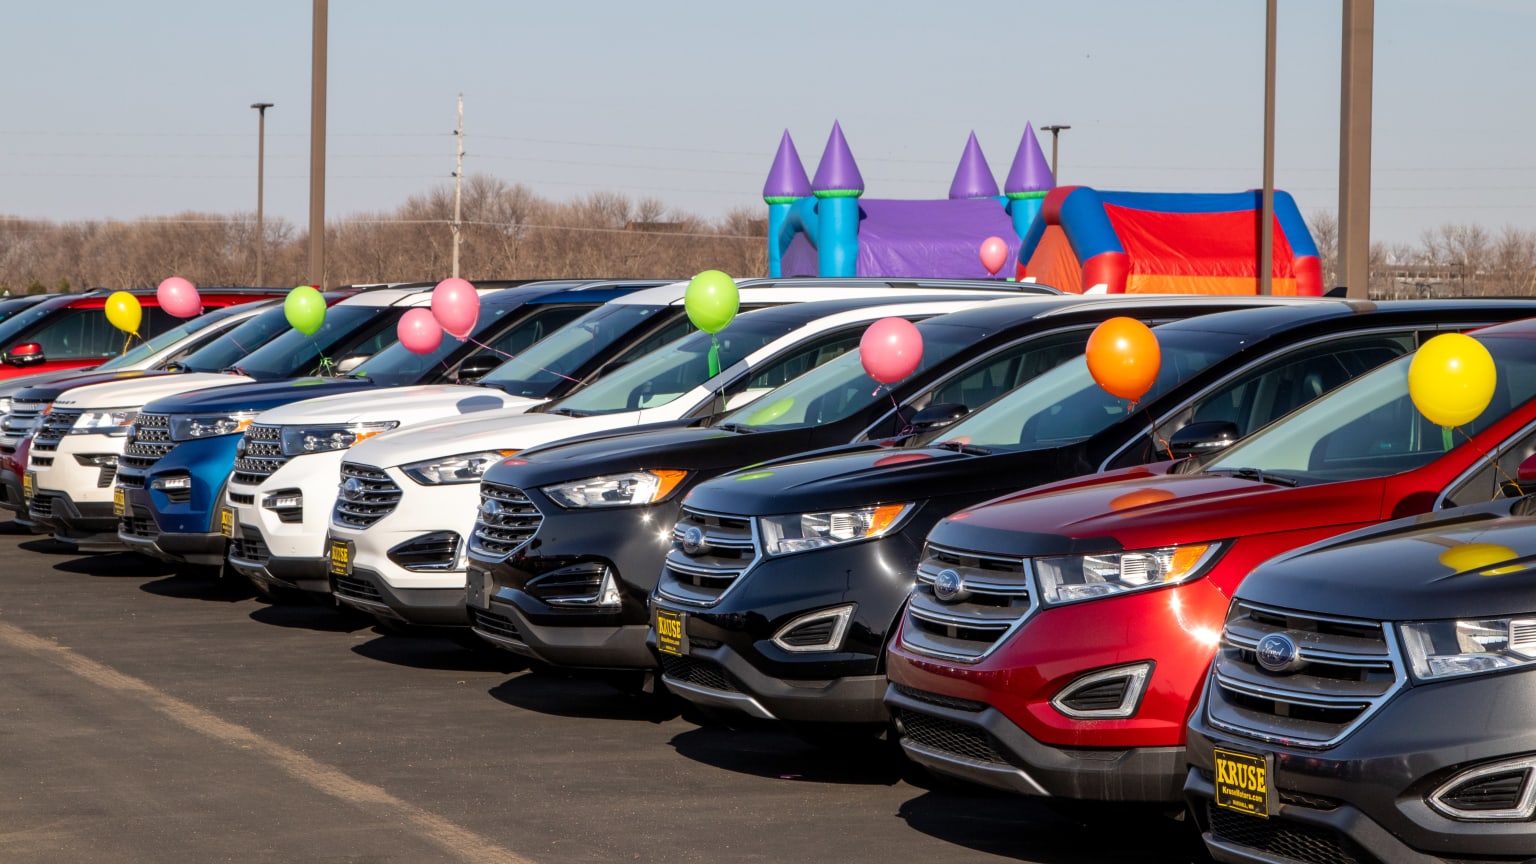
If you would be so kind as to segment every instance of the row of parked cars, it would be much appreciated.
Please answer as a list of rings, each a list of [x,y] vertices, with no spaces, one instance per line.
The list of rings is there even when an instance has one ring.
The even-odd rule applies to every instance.
[[[140,367],[13,383],[0,435],[0,478],[16,516],[85,551],[119,547],[247,579],[276,602],[314,597],[368,612],[387,632],[450,631],[551,666],[592,671],[627,689],[674,693],[700,718],[773,720],[814,741],[889,733],[913,761],[940,775],[1042,797],[1189,806],[1213,855],[1225,861],[1527,861],[1536,847],[1536,674],[1536,586],[1531,581],[1536,438],[1536,319],[1536,301],[1490,299],[1383,302],[1255,297],[1084,297],[988,282],[793,279],[742,281],[740,315],[717,336],[692,331],[681,283],[569,281],[482,288],[482,312],[470,337],[418,355],[393,341],[401,314],[432,299],[428,284],[335,292],[320,332],[291,331],[277,304],[255,302],[196,318],[171,340],[215,337]],[[1407,369],[1416,347],[1441,332],[1474,331],[1496,364],[1494,399],[1477,419],[1453,430],[1432,425],[1414,406]],[[1161,360],[1156,382],[1133,404],[1098,386],[1083,355],[1095,326],[1121,316],[1153,326]],[[891,316],[916,322],[922,361],[906,380],[878,386],[856,350],[866,327]]]

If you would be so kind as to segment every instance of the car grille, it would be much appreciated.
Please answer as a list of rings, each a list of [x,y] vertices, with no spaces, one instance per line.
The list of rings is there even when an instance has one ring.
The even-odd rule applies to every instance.
[[[402,490],[385,472],[379,469],[354,463],[343,462],[340,471],[341,482],[332,516],[333,522],[340,526],[361,529],[366,529],[394,511],[402,498]]]
[[[903,740],[930,750],[978,763],[1013,767],[1004,754],[1004,750],[991,734],[979,727],[945,718],[906,709],[896,709],[895,714]]]
[[[1236,601],[1229,613],[1213,668],[1207,719],[1216,727],[1254,738],[1306,748],[1324,748],[1338,743],[1407,683],[1405,666],[1389,627],[1382,622],[1317,615]],[[1256,649],[1261,639],[1275,633],[1288,635],[1297,649],[1295,662],[1277,673],[1259,666]]]
[[[404,569],[417,572],[452,571],[458,563],[461,538],[457,533],[449,531],[430,533],[416,537],[389,550],[387,554],[389,560]]]
[[[372,583],[353,577],[333,576],[334,593],[342,597],[379,604],[384,604],[384,599],[380,591]]]
[[[271,558],[271,552],[259,530],[252,526],[242,525],[239,535],[233,538],[230,544],[229,557],[233,560],[237,559],[243,563],[258,565],[265,565]]]
[[[99,468],[97,482],[97,488],[110,488],[114,482],[118,466],[114,463],[101,465]]]
[[[0,423],[0,431],[8,438],[19,438],[34,431],[36,422],[47,407],[51,404],[51,400],[25,400],[17,399],[12,402],[11,408]]]
[[[967,663],[979,661],[1004,641],[1007,636],[1033,613],[1036,607],[1029,580],[1028,567],[1022,559],[1000,557],[928,545],[918,566],[916,583],[908,603],[901,634],[901,646],[917,653]]]
[[[41,421],[34,432],[32,448],[34,453],[40,452],[53,452],[57,450],[60,442],[83,412],[79,410],[56,410],[42,416]]]
[[[727,671],[716,663],[691,657],[668,655],[662,655],[661,659],[665,677],[670,680],[699,687],[726,692],[741,692],[741,689]]]
[[[1375,864],[1376,860],[1347,838],[1328,828],[1274,818],[1264,819],[1223,810],[1211,804],[1208,809],[1212,835],[1226,843],[1264,852],[1268,855],[1306,864]]]
[[[123,455],[119,463],[121,468],[130,470],[120,475],[119,482],[126,487],[143,488],[144,484],[142,473],[150,468],[177,445],[171,439],[169,414],[145,414],[141,413],[130,428]]]
[[[671,600],[698,606],[708,606],[719,602],[736,582],[742,578],[758,559],[758,548],[751,517],[704,512],[684,507],[673,532],[673,543],[665,561],[658,585],[658,593]]]
[[[54,462],[54,457],[50,456],[41,456],[33,455],[29,457],[29,463],[31,467],[51,467]]]
[[[158,529],[153,519],[149,517],[119,517],[119,534],[126,536],[147,540],[155,540],[159,535]]]
[[[231,479],[231,483],[251,486],[258,485],[287,462],[289,458],[283,454],[281,442],[281,426],[253,424],[244,431]]]
[[[471,607],[468,610],[470,617],[472,629],[485,635],[504,641],[523,642],[521,634],[514,621],[510,617]]]
[[[505,559],[533,537],[542,521],[542,515],[527,496],[518,488],[491,483],[481,482],[481,503],[471,542],[471,550],[479,558],[498,561]]]
[[[29,516],[34,519],[48,519],[52,517],[53,511],[54,496],[35,494],[28,500],[28,508]]]

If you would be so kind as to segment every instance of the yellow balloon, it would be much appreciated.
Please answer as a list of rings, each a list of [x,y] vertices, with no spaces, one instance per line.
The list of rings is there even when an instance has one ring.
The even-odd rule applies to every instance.
[[[124,291],[112,292],[106,300],[105,313],[108,320],[114,327],[128,333],[137,335],[142,319],[142,307],[136,296]]]
[[[1487,407],[1492,397],[1496,382],[1496,367],[1487,349],[1470,336],[1458,333],[1436,335],[1418,348],[1410,365],[1408,375],[1409,393],[1416,408],[1431,422],[1444,427],[1461,426],[1477,418]]]

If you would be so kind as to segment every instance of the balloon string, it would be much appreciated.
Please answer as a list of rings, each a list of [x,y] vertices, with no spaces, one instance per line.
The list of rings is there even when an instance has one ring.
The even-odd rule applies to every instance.
[[[317,377],[333,377],[334,373],[335,365],[331,359],[325,355],[323,350],[311,336],[311,345],[315,350],[318,357],[318,364],[315,373]]]
[[[1475,445],[1469,435],[1460,427],[1443,426],[1442,430],[1448,442],[1453,431],[1460,432],[1467,445],[1473,447],[1483,459],[1488,459],[1492,465],[1504,479],[1507,483],[1514,487],[1521,496],[1527,494],[1516,477],[1511,477],[1499,460],[1490,458],[1488,453]],[[1496,500],[1498,496],[1494,496],[1496,497],[1489,500]]]
[[[902,414],[900,405],[896,399],[893,392],[887,387],[886,390],[889,396],[894,409],[897,420],[903,424],[897,433],[897,436],[905,436],[915,431],[914,427],[911,424]]]
[[[717,338],[712,333],[711,338],[711,345],[708,355],[708,367],[709,377],[712,378],[719,375],[721,370],[720,366],[719,345]]]
[[[1146,411],[1149,427],[1149,433],[1153,439],[1154,454],[1158,445],[1161,445],[1169,460],[1175,459],[1169,440],[1158,433],[1152,413],[1148,405]],[[1127,409],[1128,415],[1134,412],[1139,401],[1134,399],[1129,402]]]
[[[465,337],[463,341],[467,341],[479,347],[505,358],[509,360],[516,360],[520,359],[517,355],[511,354],[500,350],[480,342],[471,337]],[[575,378],[541,366],[536,366],[539,370],[573,383],[581,383],[581,379]]]

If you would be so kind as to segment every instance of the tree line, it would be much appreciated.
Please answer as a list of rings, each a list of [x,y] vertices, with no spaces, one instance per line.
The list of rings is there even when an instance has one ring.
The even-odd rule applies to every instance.
[[[741,277],[767,273],[765,212],[742,207],[713,222],[670,208],[659,200],[599,192],[565,201],[547,200],[528,189],[484,174],[465,177],[461,200],[460,275],[471,280],[561,278],[683,278],[712,267]],[[58,222],[0,217],[0,293],[33,293],[91,288],[147,288],[174,274],[202,286],[256,284],[255,214],[184,213],[174,217],[119,221]],[[1448,224],[1423,232],[1417,245],[1373,243],[1370,258],[1370,295],[1375,298],[1536,294],[1536,233],[1507,226],[1496,234],[1480,226]],[[365,213],[331,221],[326,226],[326,285],[439,280],[450,274],[453,249],[453,189],[447,186],[410,198],[392,212]],[[307,282],[309,235],[290,222],[276,217],[263,223],[263,281],[277,288]],[[1318,211],[1308,220],[1322,259],[1324,285],[1336,285],[1338,225],[1331,211]]]

